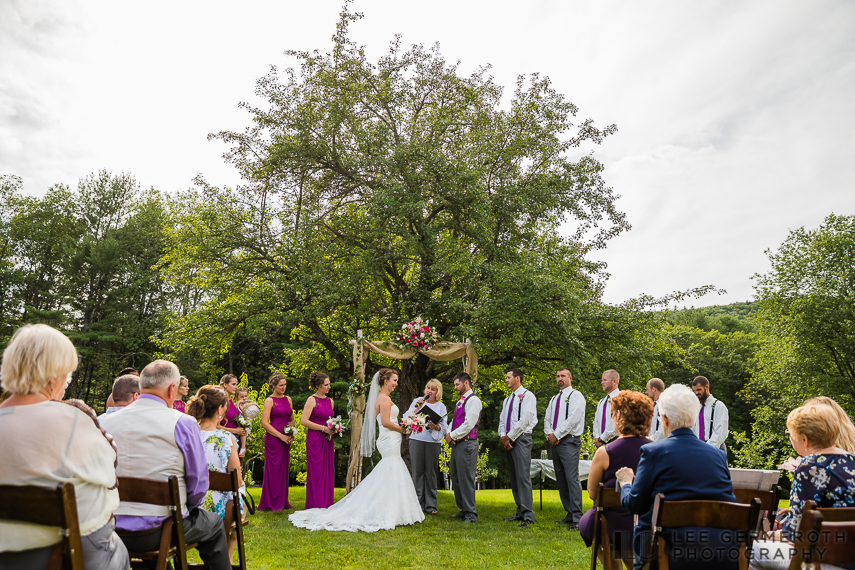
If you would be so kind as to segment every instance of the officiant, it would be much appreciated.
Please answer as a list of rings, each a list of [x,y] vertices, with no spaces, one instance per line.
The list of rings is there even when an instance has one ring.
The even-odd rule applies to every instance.
[[[442,401],[442,384],[436,379],[430,379],[425,388],[425,396],[414,399],[403,418],[421,414],[425,415],[428,421],[426,431],[411,434],[409,438],[409,448],[413,482],[421,508],[426,514],[437,515],[437,473],[442,437],[449,431],[446,417],[447,410]]]

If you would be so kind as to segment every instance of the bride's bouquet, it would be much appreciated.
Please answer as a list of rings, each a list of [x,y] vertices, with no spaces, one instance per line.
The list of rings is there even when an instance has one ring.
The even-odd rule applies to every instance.
[[[295,426],[288,425],[281,430],[281,433],[286,436],[295,437],[297,436],[299,429]]]
[[[401,421],[401,425],[405,430],[408,435],[421,433],[427,429],[427,417],[423,414],[416,414],[416,415],[404,418]]]
[[[327,435],[327,439],[331,440],[333,435],[337,435],[340,437],[343,435],[344,423],[340,415],[327,420],[326,426],[331,429],[333,433]]]

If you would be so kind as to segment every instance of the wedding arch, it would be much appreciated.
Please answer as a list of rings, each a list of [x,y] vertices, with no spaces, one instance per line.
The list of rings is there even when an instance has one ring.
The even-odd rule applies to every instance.
[[[388,341],[373,342],[361,337],[361,330],[357,339],[349,341],[353,346],[353,362],[355,378],[349,389],[348,398],[351,433],[350,455],[346,483],[346,494],[360,483],[362,474],[362,456],[359,451],[359,447],[365,404],[366,383],[365,378],[365,364],[369,351],[390,358],[401,360],[407,360],[420,353],[435,361],[445,362],[462,359],[464,371],[472,376],[473,384],[477,379],[478,357],[470,342],[437,342],[428,350],[401,349],[398,345]]]

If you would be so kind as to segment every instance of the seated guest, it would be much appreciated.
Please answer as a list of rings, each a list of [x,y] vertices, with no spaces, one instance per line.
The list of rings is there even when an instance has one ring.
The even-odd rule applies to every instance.
[[[119,377],[114,381],[111,395],[113,406],[107,408],[105,412],[98,417],[99,421],[108,415],[120,410],[132,403],[138,398],[140,393],[139,380],[139,376],[127,374]]]
[[[225,473],[232,469],[236,470],[242,486],[241,466],[235,439],[231,434],[219,428],[219,423],[229,407],[226,393],[218,387],[208,385],[200,388],[190,400],[186,411],[199,422],[201,440],[209,470]],[[225,519],[227,502],[233,498],[227,493],[208,490],[201,508],[217,514],[221,519]],[[231,532],[228,543],[229,556],[232,560],[237,538],[236,532]]]
[[[135,369],[131,367],[127,367],[122,369],[117,376],[117,378],[123,376],[127,375],[131,375],[139,377],[139,372]],[[105,409],[116,406],[111,393],[107,399]]]
[[[630,512],[640,516],[634,531],[633,548],[635,555],[635,568],[640,570],[651,557],[647,550],[651,529],[652,512],[656,494],[662,493],[666,500],[707,500],[735,502],[729,470],[724,452],[699,440],[693,433],[692,428],[699,413],[700,404],[692,390],[683,385],[672,385],[660,394],[659,406],[664,438],[641,447],[636,477],[632,469],[624,467],[617,471],[616,478],[621,487],[621,505]],[[723,556],[735,566],[735,560],[728,558],[739,545],[721,539],[726,536],[734,538],[735,533],[713,529],[686,528],[662,534],[671,545],[680,542],[689,544],[689,536],[694,537],[693,545],[698,549],[684,548],[687,559],[673,561],[670,568],[726,568],[729,564],[720,560],[701,560],[703,551],[724,552]],[[702,535],[705,540],[696,540]]]
[[[592,500],[596,499],[599,483],[603,482],[605,488],[615,488],[615,473],[622,467],[633,469],[637,467],[642,446],[652,443],[648,436],[653,415],[653,405],[649,398],[637,392],[625,390],[619,393],[611,402],[611,414],[619,438],[597,449],[591,465],[587,483],[588,494]],[[622,536],[631,536],[633,525],[633,515],[621,507],[604,509],[612,542],[618,550]],[[580,533],[587,546],[591,546],[594,536],[594,509],[589,509],[580,521]]]
[[[855,453],[855,427],[848,415],[833,399],[824,396],[820,396],[807,401],[802,405],[825,405],[830,407],[834,411],[840,431],[836,444],[837,447],[851,453]],[[794,472],[798,467],[803,457],[794,458],[790,457],[777,467],[779,468]],[[787,511],[784,508],[782,512]]]
[[[34,485],[54,487],[59,483],[71,482],[75,489],[85,569],[128,569],[130,563],[126,548],[114,531],[113,512],[120,503],[116,486],[115,451],[90,416],[74,406],[58,402],[78,362],[76,349],[62,333],[45,325],[26,325],[15,332],[3,354],[0,376],[9,397],[0,405],[0,485]],[[0,569],[46,569],[53,547],[61,539],[56,528],[0,520]]]
[[[752,562],[752,568],[787,568],[790,560],[790,540],[798,529],[806,502],[813,499],[819,508],[844,507],[855,507],[855,455],[837,446],[840,433],[840,419],[833,407],[824,403],[805,405],[792,411],[787,418],[787,428],[791,444],[796,452],[803,457],[795,472],[790,498],[789,512],[782,530],[774,532],[771,541],[755,541]]]
[[[208,489],[208,471],[199,428],[194,418],[170,408],[178,389],[180,374],[174,363],[157,359],[145,367],[140,374],[141,396],[121,412],[106,416],[101,424],[115,439],[119,452],[119,464],[117,470],[119,476],[138,477],[165,481],[172,475],[178,476],[186,543],[198,543],[197,549],[202,560],[208,568],[228,570],[231,566],[222,520],[215,514],[199,508]],[[168,508],[159,506],[134,503],[121,503],[116,510],[116,528],[122,531],[155,531],[168,516]],[[159,549],[160,532],[134,534],[122,537],[129,551],[149,551]]]

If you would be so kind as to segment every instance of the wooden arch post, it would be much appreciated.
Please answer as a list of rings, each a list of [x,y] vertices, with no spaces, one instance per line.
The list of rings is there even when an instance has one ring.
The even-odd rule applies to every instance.
[[[464,371],[472,377],[473,383],[477,380],[478,357],[470,342],[460,343],[438,342],[428,350],[402,350],[391,342],[373,342],[363,338],[360,333],[358,338],[349,342],[353,345],[353,360],[355,379],[349,391],[351,434],[350,456],[346,482],[346,493],[348,493],[361,482],[362,472],[362,456],[359,450],[366,395],[365,367],[368,351],[399,360],[408,360],[420,352],[435,361],[445,362],[459,359],[463,360]]]

